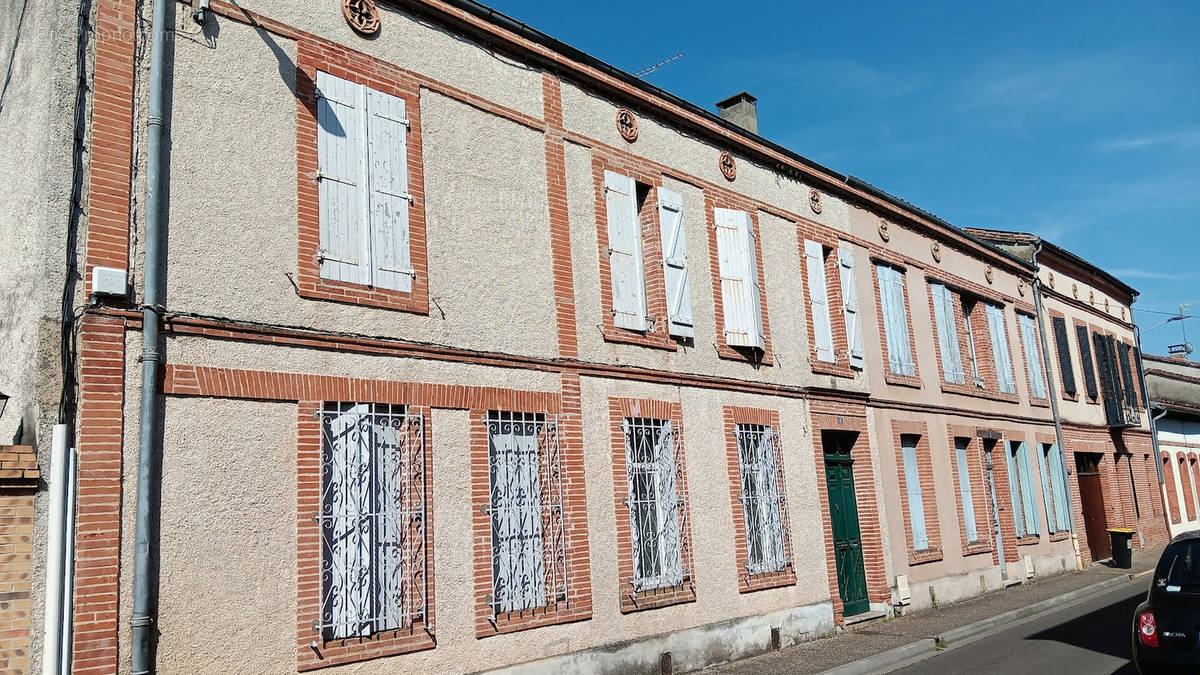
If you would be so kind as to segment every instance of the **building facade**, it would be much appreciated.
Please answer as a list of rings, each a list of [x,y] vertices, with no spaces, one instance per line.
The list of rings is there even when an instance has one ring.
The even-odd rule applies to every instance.
[[[165,223],[161,248],[147,252],[146,162],[150,90],[149,3],[99,0],[83,7],[88,26],[86,215],[78,230],[79,252],[77,400],[78,500],[70,531],[66,646],[74,672],[128,671],[135,624],[154,624],[153,660],[161,672],[395,671],[458,672],[508,668],[539,672],[702,667],[823,635],[848,622],[937,605],[1102,558],[1091,521],[1136,527],[1145,546],[1166,539],[1161,507],[1156,521],[1146,418],[1116,381],[1130,365],[1132,289],[1069,257],[1032,259],[993,237],[961,230],[859,180],[823,167],[469,0],[380,3],[212,2],[197,23],[190,3],[170,4],[166,64]],[[1088,327],[1104,374],[1059,399],[1063,351],[1048,354],[1043,330],[1058,317]],[[161,323],[161,399],[142,401],[144,316]],[[137,538],[148,540],[153,612],[133,613]],[[147,527],[136,521],[141,448],[154,455]],[[145,315],[145,257],[157,257],[166,300]],[[1103,312],[1062,292],[1066,280],[1113,303]],[[754,97],[739,95],[731,118],[748,127]]]
[[[1200,365],[1187,360],[1187,354],[1176,357],[1145,355],[1145,375],[1148,395],[1155,413],[1159,451],[1164,477],[1164,503],[1167,508],[1167,522],[1171,536],[1200,528],[1200,501],[1197,496],[1200,485],[1197,473],[1197,453],[1200,448]]]

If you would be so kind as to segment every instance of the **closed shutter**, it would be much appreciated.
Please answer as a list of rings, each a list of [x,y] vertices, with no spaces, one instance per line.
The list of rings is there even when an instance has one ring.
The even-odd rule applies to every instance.
[[[1088,335],[1088,330],[1086,326],[1076,326],[1077,339],[1080,352],[1082,370],[1083,370],[1085,385],[1085,391],[1088,397],[1095,399],[1098,397],[1097,381],[1093,363],[1092,350],[1092,345]]]
[[[1016,538],[1025,537],[1025,523],[1021,492],[1019,472],[1014,455],[1021,445],[1010,441],[1005,455],[1009,484],[1010,500],[1012,511]]]
[[[979,541],[979,536],[974,508],[973,495],[968,459],[969,440],[962,438],[955,438],[955,450],[964,524],[968,543]]]
[[[855,368],[862,368],[864,361],[864,348],[854,275],[854,265],[852,249],[846,248],[839,248],[838,252],[839,268],[842,292],[843,310],[847,339],[850,351],[850,365]]]
[[[1061,448],[1057,445],[1053,445],[1049,454],[1051,475],[1050,477],[1053,493],[1057,526],[1057,531],[1065,531],[1070,529],[1070,516],[1067,510],[1067,497],[1063,474],[1063,458]]]
[[[1037,344],[1038,340],[1033,318],[1023,314],[1018,314],[1018,322],[1025,353],[1025,359],[1030,382],[1031,394],[1034,398],[1047,398],[1043,366],[1039,349]]]
[[[901,439],[906,491],[908,500],[910,521],[914,551],[921,551],[928,550],[929,546],[923,501],[923,495],[918,468],[917,449],[917,439],[904,434]]]
[[[1093,340],[1096,352],[1096,364],[1102,390],[1102,398],[1106,414],[1106,418],[1109,424],[1115,424],[1123,417],[1120,408],[1123,397],[1120,384],[1120,375],[1117,368],[1115,351],[1112,339],[1108,336],[1093,331]]]
[[[365,89],[360,85],[317,71],[318,163],[319,203],[320,274],[322,278],[359,284],[370,284],[370,245],[365,216],[367,212],[367,173],[365,147],[363,142],[367,103]]]
[[[1034,497],[1034,485],[1028,449],[1023,442],[1017,445],[1017,462],[1020,475],[1020,484],[1021,500],[1026,532],[1030,534],[1038,534],[1040,530],[1040,521],[1036,512],[1036,501]]]
[[[889,266],[880,264],[876,267],[881,299],[881,310],[883,317],[890,372],[901,375],[915,375],[915,367],[911,351],[904,298],[903,275],[897,270]]]
[[[999,390],[1004,393],[1012,394],[1016,392],[1015,382],[1003,313],[1003,309],[999,306],[987,304],[986,309],[991,340],[993,349],[994,365],[997,372]]]
[[[824,248],[821,243],[805,240],[805,257],[810,300],[810,309],[814,338],[814,347],[819,360],[829,362],[836,361],[832,338],[832,329],[829,312],[824,259]]]
[[[616,327],[639,331],[646,330],[646,304],[641,229],[637,207],[636,184],[633,178],[605,170],[605,195],[607,211],[607,226],[614,323]]]
[[[714,213],[721,285],[725,339],[729,345],[765,349],[759,286],[757,272],[755,238],[753,223],[748,212],[717,208]]]
[[[1142,363],[1141,352],[1139,348],[1133,346],[1131,354],[1134,361],[1133,366],[1136,379],[1138,383],[1138,390],[1140,394],[1143,407],[1149,409],[1149,404],[1144,385],[1144,380],[1141,376],[1142,368]]]
[[[662,585],[668,587],[680,585],[683,580],[680,535],[679,503],[676,484],[676,436],[671,421],[665,421],[662,426],[655,451],[657,467],[659,520],[661,524],[662,576]]]
[[[368,89],[368,151],[371,246],[373,257],[373,286],[411,293],[414,274],[410,254],[409,202],[407,160],[407,141],[408,125],[405,114],[405,102],[398,97]]]
[[[933,282],[930,286],[945,381],[960,384],[965,383],[954,308],[953,295],[947,287]]]
[[[671,335],[681,337],[694,337],[694,332],[684,220],[684,205],[681,193],[658,187],[660,228],[663,251],[664,273]]]
[[[1057,530],[1057,523],[1053,492],[1051,489],[1051,483],[1049,474],[1047,470],[1048,462],[1046,456],[1050,451],[1051,444],[1041,444],[1040,450],[1036,453],[1037,457],[1044,504],[1047,517],[1046,520],[1049,532],[1053,532]]]
[[[1133,373],[1131,366],[1131,350],[1129,345],[1124,342],[1116,342],[1118,359],[1123,381],[1123,389],[1125,402],[1130,408],[1137,409],[1138,402]]]
[[[1064,317],[1052,317],[1052,325],[1056,344],[1059,368],[1064,392],[1073,397],[1077,391],[1072,358],[1070,353],[1066,323]]]

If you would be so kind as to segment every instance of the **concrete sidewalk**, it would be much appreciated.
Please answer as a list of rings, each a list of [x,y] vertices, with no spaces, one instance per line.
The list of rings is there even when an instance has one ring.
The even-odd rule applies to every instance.
[[[905,646],[914,655],[932,650],[932,639],[960,628],[1065,595],[1069,598],[1081,595],[1077,592],[1103,582],[1108,588],[1119,578],[1151,570],[1157,562],[1163,548],[1134,552],[1132,570],[1115,569],[1101,563],[1093,564],[1084,571],[1031,580],[1022,585],[889,620],[878,620],[860,624],[832,637],[817,640],[742,661],[706,669],[704,673],[725,673],[742,675],[819,673],[875,656]]]

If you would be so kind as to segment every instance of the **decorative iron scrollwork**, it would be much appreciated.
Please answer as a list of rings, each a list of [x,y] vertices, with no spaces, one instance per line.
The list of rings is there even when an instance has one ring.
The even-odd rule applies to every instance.
[[[732,181],[736,178],[736,163],[732,154],[727,151],[722,151],[719,156],[719,167],[722,173],[727,180]]]
[[[373,0],[343,0],[343,14],[346,21],[355,32],[365,37],[370,37],[376,35],[381,27],[379,12]]]
[[[617,110],[616,119],[617,130],[625,141],[632,143],[638,138],[638,123],[637,119],[631,111],[625,108],[621,108]]]

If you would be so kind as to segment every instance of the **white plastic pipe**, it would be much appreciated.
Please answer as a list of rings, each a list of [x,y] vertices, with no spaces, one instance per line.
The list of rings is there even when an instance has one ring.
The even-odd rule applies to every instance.
[[[62,617],[60,639],[60,675],[69,675],[71,671],[72,628],[73,610],[73,581],[75,546],[75,534],[77,490],[78,455],[75,447],[68,450],[68,466],[65,510],[63,578],[61,609]]]
[[[68,427],[64,424],[56,424],[52,431],[51,463],[46,556],[46,583],[43,652],[43,675],[59,675],[62,639],[62,609],[64,566],[63,546],[64,542],[64,522],[67,488]]]

